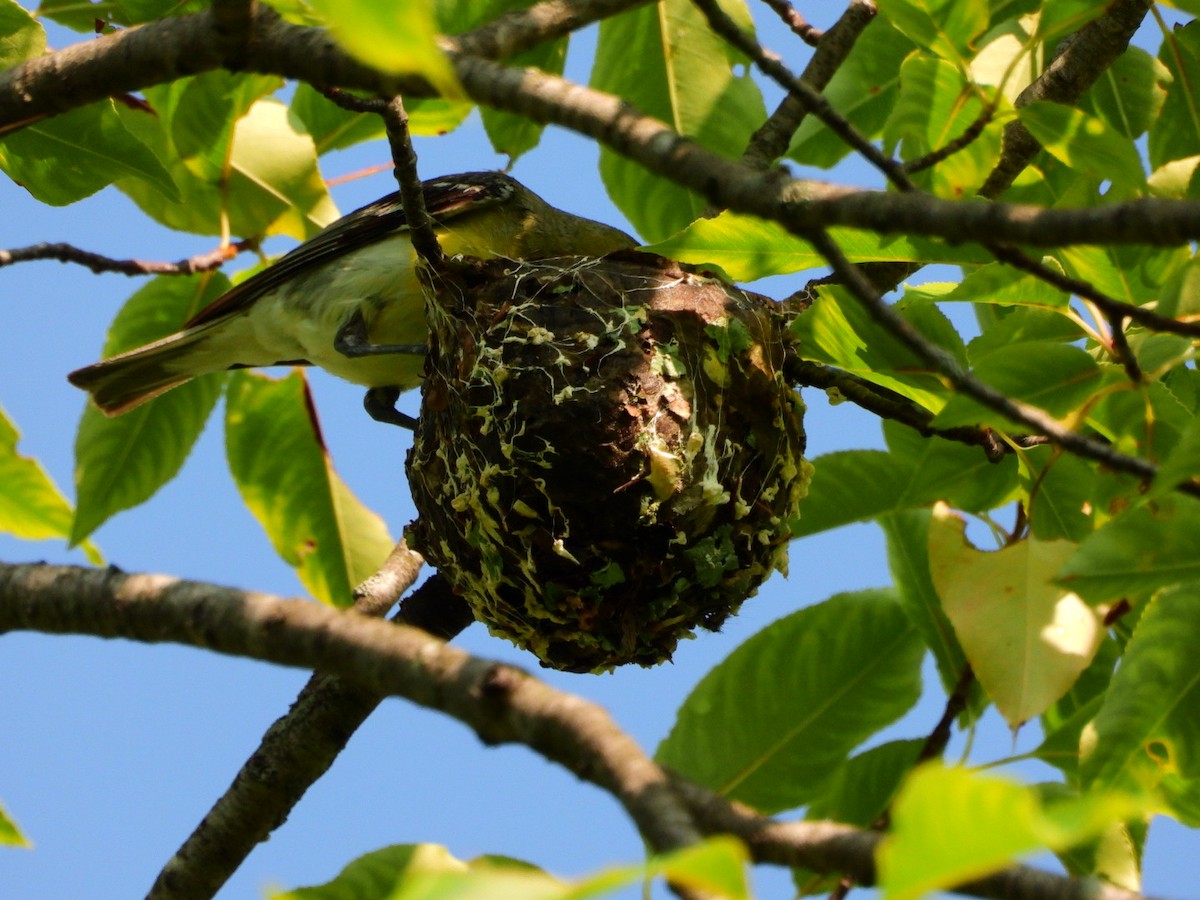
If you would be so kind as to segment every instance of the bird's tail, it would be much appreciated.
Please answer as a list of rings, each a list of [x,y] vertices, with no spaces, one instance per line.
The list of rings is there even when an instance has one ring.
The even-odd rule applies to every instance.
[[[108,416],[118,416],[209,370],[195,364],[192,354],[204,340],[209,329],[206,325],[190,328],[148,344],[71,372],[67,377],[72,384],[88,392],[97,406]]]

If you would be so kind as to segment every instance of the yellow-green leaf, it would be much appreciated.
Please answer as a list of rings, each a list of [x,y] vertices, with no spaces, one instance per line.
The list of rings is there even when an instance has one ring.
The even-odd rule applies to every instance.
[[[298,371],[278,381],[256,373],[240,372],[232,376],[227,396],[226,445],[229,466],[245,502],[264,528],[278,554],[293,567],[308,590],[320,601],[341,606],[350,604],[353,587],[378,569],[394,545],[383,520],[359,501],[337,475],[323,443],[304,375]]]
[[[0,804],[0,846],[30,848],[32,845],[8,815],[5,809]]]
[[[438,45],[433,3],[428,0],[313,0],[313,6],[324,15],[329,31],[348,52],[368,65],[390,74],[408,74],[424,76],[445,97],[462,98],[464,93],[446,55]]]
[[[73,512],[70,504],[37,460],[23,456],[16,449],[20,436],[18,431],[4,412],[0,409],[0,519],[0,530],[26,540],[69,539]],[[91,560],[98,564],[102,560],[95,547],[89,543],[84,548]]]
[[[1104,832],[1113,825],[1146,810],[1145,802],[1123,795],[1097,793],[1044,803],[1034,789],[992,776],[977,774],[961,768],[946,768],[935,762],[919,767],[906,781],[892,807],[892,832],[879,849],[880,883],[886,900],[916,900],[971,879],[988,875],[1039,849],[1063,850]]]
[[[987,693],[1013,729],[1041,713],[1066,693],[1094,656],[1105,633],[1099,614],[1073,593],[1052,581],[1077,547],[1069,541],[1044,542],[1029,538],[992,553],[980,552],[965,539],[965,523],[941,503],[936,507],[929,537],[930,570],[936,590],[974,672]]]
[[[774,275],[786,274],[824,266],[826,262],[807,241],[792,234],[778,224],[754,217],[726,211],[714,218],[701,218],[675,234],[646,248],[651,252],[692,264],[710,264],[719,266],[735,281],[751,281]],[[976,248],[966,244],[950,245],[911,236],[883,236],[876,233],[850,228],[832,228],[829,233],[852,262],[972,263],[985,261],[984,255]]]

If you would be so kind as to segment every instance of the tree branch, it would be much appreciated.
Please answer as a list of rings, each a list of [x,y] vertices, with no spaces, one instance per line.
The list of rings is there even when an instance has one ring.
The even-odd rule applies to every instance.
[[[433,221],[425,207],[423,189],[418,171],[416,154],[411,141],[408,124],[408,117],[401,98],[398,94],[385,104],[383,115],[394,165],[394,173],[400,189],[402,204],[408,224],[410,240],[418,255],[428,263],[435,266],[444,262],[444,254],[433,229]]]
[[[78,248],[67,243],[40,243],[26,247],[0,251],[0,267],[22,262],[48,259],[83,265],[95,273],[113,272],[133,276],[156,275],[189,275],[218,268],[224,263],[246,250],[257,250],[258,239],[248,239],[235,242],[208,252],[174,262],[150,261],[134,259],[118,260]]]
[[[398,696],[453,716],[473,728],[485,743],[521,742],[618,798],[656,852],[683,846],[706,834],[730,833],[747,842],[755,861],[849,873],[860,884],[874,884],[874,852],[881,836],[845,826],[816,822],[779,823],[665,773],[613,722],[605,710],[578,697],[557,691],[519,669],[474,657],[416,629],[318,605],[155,575],[130,575],[116,570],[36,564],[0,565],[0,632],[22,630],[179,643],[338,675],[359,690]],[[957,888],[980,897],[1042,900],[1136,900],[1127,892],[1019,866]]]
[[[888,234],[919,234],[959,242],[968,240],[1061,247],[1081,243],[1124,243],[1175,246],[1200,237],[1200,202],[1145,199],[1087,209],[1046,209],[1022,205],[966,203],[919,195],[860,190],[812,181],[792,180],[777,172],[758,172],[706,150],[616,98],[544,73],[505,67],[478,57],[456,56],[455,70],[473,100],[567,127],[598,140],[661,175],[701,193],[711,204],[775,221],[799,234],[840,224]],[[33,59],[0,74],[0,130],[44,115],[62,112],[119,92],[135,90],[220,66],[220,57],[210,32],[211,14],[204,12],[189,16],[160,20]],[[322,30],[289,25],[260,5],[254,13],[255,71],[304,80],[322,89],[338,86],[386,94],[427,94],[430,88],[419,79],[387,78],[345,56]]]
[[[956,390],[1011,420],[1029,426],[1033,431],[1044,434],[1054,443],[1075,454],[1150,481],[1156,476],[1159,467],[1147,460],[1122,454],[1106,444],[1065,427],[1042,410],[1011,398],[976,379],[961,368],[956,360],[944,349],[930,342],[906,320],[884,301],[874,286],[845,256],[835,242],[824,232],[811,234],[808,238],[830,265],[846,287],[872,316],[946,379]],[[1173,487],[1183,493],[1200,497],[1200,487],[1187,480]]]
[[[1019,108],[1038,100],[1047,100],[1071,106],[1124,51],[1152,5],[1148,0],[1115,0],[1102,15],[1062,43],[1052,63],[1017,98],[1014,105]],[[995,198],[1005,191],[1041,148],[1040,144],[1020,121],[1015,119],[1005,127],[1000,159],[979,191],[980,197]]]
[[[95,570],[80,567],[0,564],[0,632],[19,629],[180,643],[338,675],[360,689],[382,695],[395,695],[453,716],[473,728],[485,744],[522,743],[615,796],[656,853],[693,844],[700,836],[661,770],[600,706],[554,690],[522,670],[474,657],[416,629],[309,603],[156,575],[129,575],[113,569]]]
[[[848,56],[858,38],[877,13],[873,0],[852,0],[848,8],[833,26],[820,36],[815,51],[800,78],[817,91],[823,91]],[[755,169],[764,169],[786,153],[792,137],[803,122],[808,112],[808,106],[802,99],[789,92],[768,119],[751,137],[742,159],[744,164]],[[798,13],[791,11],[785,0],[776,0],[798,17]],[[804,27],[812,31],[811,27],[804,22]]]
[[[329,674],[314,674],[287,713],[272,725],[230,785],[160,872],[147,895],[148,900],[199,900],[212,897],[244,861],[252,850],[282,824],[310,786],[327,771],[352,735],[383,698]],[[382,616],[415,581],[423,561],[401,541],[378,571],[355,589],[354,611],[364,615]],[[435,576],[405,601],[396,620],[435,633],[438,620],[429,617],[433,627],[428,627],[420,611],[434,608],[416,599],[422,594],[434,594],[439,604],[453,598],[443,580]],[[461,627],[472,621],[468,608]],[[419,614],[404,613],[415,608]],[[466,609],[460,600],[458,610]]]
[[[672,783],[705,832],[711,834],[731,834],[745,841],[755,862],[807,868],[826,873],[845,873],[857,884],[868,886],[876,884],[875,854],[884,834],[830,823],[804,821],[780,822],[762,816],[739,803],[731,802],[689,782],[676,778]],[[1142,895],[1087,879],[1072,879],[1029,867],[1016,865],[989,876],[956,885],[953,892],[994,900],[1140,900]]]

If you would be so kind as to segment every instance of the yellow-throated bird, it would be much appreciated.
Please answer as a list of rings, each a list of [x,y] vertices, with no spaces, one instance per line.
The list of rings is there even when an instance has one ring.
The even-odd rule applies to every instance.
[[[194,377],[235,368],[309,363],[369,389],[364,403],[374,418],[411,427],[412,420],[393,408],[399,393],[419,386],[422,368],[421,349],[427,335],[424,301],[405,215],[397,192],[346,215],[200,311],[177,333],[70,373],[69,382],[89,392],[99,408],[109,415],[121,414]],[[510,177],[494,171],[437,178],[423,183],[424,200],[443,250],[449,255],[531,260],[570,256],[599,256],[636,245],[633,239],[618,229],[558,210]]]

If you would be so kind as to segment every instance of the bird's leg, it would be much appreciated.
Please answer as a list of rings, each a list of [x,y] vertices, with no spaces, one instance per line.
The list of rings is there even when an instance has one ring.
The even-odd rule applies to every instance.
[[[423,355],[427,352],[424,344],[374,344],[369,341],[365,321],[360,310],[356,310],[340,327],[334,337],[334,349],[346,357],[355,358],[367,356],[397,354]]]
[[[401,392],[397,387],[375,387],[368,390],[364,397],[364,407],[370,416],[377,421],[395,425],[415,431],[418,423],[416,419],[396,409],[395,404]]]

